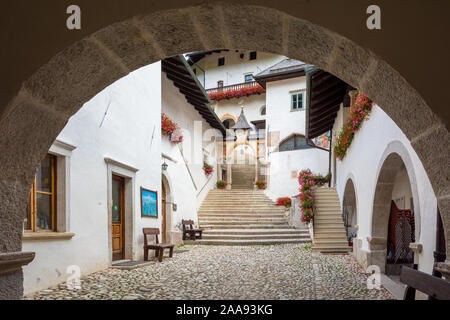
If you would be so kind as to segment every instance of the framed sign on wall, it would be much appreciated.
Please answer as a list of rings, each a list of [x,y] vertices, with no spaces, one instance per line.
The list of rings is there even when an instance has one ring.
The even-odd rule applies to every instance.
[[[146,189],[141,187],[140,195],[141,199],[141,217],[145,217],[158,218],[158,198],[157,191],[154,191]]]

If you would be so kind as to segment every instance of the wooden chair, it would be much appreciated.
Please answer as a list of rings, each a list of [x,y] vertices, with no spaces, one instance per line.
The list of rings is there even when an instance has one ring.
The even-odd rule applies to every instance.
[[[155,250],[155,257],[158,257],[159,262],[162,262],[163,259],[164,249],[170,249],[169,257],[173,257],[174,244],[171,244],[159,243],[158,236],[160,232],[159,228],[143,228],[144,240],[144,261],[148,261],[148,251],[151,250]],[[156,239],[156,243],[154,244],[148,244],[147,236],[149,235],[155,235]]]
[[[403,266],[401,271],[400,278],[401,282],[407,285],[404,296],[404,300],[415,300],[415,295],[416,289],[428,295],[430,299],[435,300],[450,300],[450,282],[435,276],[407,267]]]
[[[203,230],[201,229],[194,229],[194,221],[192,220],[182,220],[183,234],[183,240],[191,240],[202,239],[202,234]]]

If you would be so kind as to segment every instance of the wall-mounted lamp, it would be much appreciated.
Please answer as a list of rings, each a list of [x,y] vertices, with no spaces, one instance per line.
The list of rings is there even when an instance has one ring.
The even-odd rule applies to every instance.
[[[168,167],[168,165],[165,161],[164,159],[164,163],[162,165],[162,171],[166,171]]]

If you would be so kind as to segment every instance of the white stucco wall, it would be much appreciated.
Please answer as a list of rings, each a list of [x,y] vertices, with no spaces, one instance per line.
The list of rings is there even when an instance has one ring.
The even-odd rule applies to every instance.
[[[328,152],[318,149],[313,148],[308,149],[278,152],[274,152],[269,155],[270,167],[270,172],[269,185],[266,192],[274,201],[279,197],[291,197],[299,194],[299,189],[298,174],[303,169],[311,169],[312,173],[326,175],[328,172],[328,162],[329,156]]]
[[[291,92],[306,90],[306,77],[299,77],[290,79],[271,82],[267,83],[266,98],[267,125],[268,131],[280,131],[280,141],[292,134],[292,133],[305,134],[306,117],[305,113],[305,109],[295,110],[291,111]]]
[[[162,218],[140,218],[140,187],[158,191],[159,196],[161,191],[161,165],[160,156],[161,152],[160,133],[161,92],[160,63],[158,62],[140,69],[119,80],[102,91],[83,106],[70,120],[57,138],[76,147],[71,157],[69,196],[70,200],[70,228],[66,231],[76,233],[72,240],[24,241],[22,250],[36,252],[36,259],[24,268],[24,284],[25,294],[54,285],[65,280],[67,267],[71,265],[80,265],[82,275],[103,269],[111,264],[110,249],[108,245],[108,177],[105,157],[109,157],[140,170],[135,175],[133,205],[134,209],[133,242],[133,259],[141,259],[143,239],[142,227],[160,227]],[[111,101],[110,106],[102,126],[100,127],[106,108]],[[155,126],[154,137],[150,150],[151,136]]]
[[[157,62],[136,71],[112,84],[89,101],[73,116],[57,138],[77,148],[71,152],[69,174],[66,178],[68,183],[68,198],[66,202],[70,207],[66,231],[75,233],[74,238],[66,240],[24,241],[22,250],[36,252],[36,259],[24,268],[24,284],[25,294],[50,287],[66,280],[69,275],[65,272],[69,265],[80,266],[82,276],[105,268],[111,265],[111,248],[109,244],[108,181],[112,169],[117,174],[130,174],[131,178],[126,178],[125,199],[126,259],[143,260],[143,239],[142,228],[147,227],[161,228],[162,223],[161,192],[161,157],[162,151],[177,160],[177,164],[167,160],[172,201],[178,205],[172,220],[176,223],[184,218],[197,220],[196,215],[198,203],[215,184],[214,175],[205,187],[206,179],[202,169],[203,163],[202,147],[214,156],[214,143],[202,143],[202,134],[209,126],[195,109],[185,99],[161,71],[161,63]],[[194,188],[177,146],[170,143],[166,137],[161,137],[161,109],[182,127],[186,139],[182,147],[188,156],[193,154],[194,158],[188,157],[189,166],[199,190]],[[140,187],[158,191],[158,218],[141,218]],[[105,163],[105,158],[110,158],[139,171],[134,173],[129,170]],[[194,136],[194,126],[200,123],[203,127],[199,135],[190,140],[188,136]],[[101,127],[101,123],[108,105],[111,101],[109,109]],[[188,152],[191,145],[195,148],[193,153]],[[209,158],[210,164],[215,164],[215,159]]]
[[[176,163],[172,161],[166,160],[168,165],[167,174],[171,181],[172,193],[171,195],[173,202],[177,204],[177,211],[173,212],[172,221],[173,228],[183,220],[191,219],[197,222],[197,210],[206,195],[214,186],[217,179],[217,171],[215,155],[215,143],[211,141],[211,137],[204,133],[208,130],[212,130],[212,127],[207,123],[193,106],[188,103],[185,98],[167,77],[165,74],[162,74],[162,112],[166,113],[168,117],[177,123],[183,129],[183,142],[179,145],[171,143],[167,137],[162,136],[162,152],[177,161]],[[204,154],[208,163],[214,167],[214,171],[209,178],[204,173],[203,166]],[[190,173],[185,164],[186,159]],[[182,148],[184,159],[179,148]]]
[[[413,197],[410,184],[409,178],[407,172],[405,168],[397,173],[392,193],[392,198],[396,203],[397,207],[400,209],[410,209],[414,206],[411,203],[411,198]]]
[[[196,64],[206,71],[204,76],[205,82],[205,88],[208,89],[217,87],[217,81],[222,80],[225,86],[242,83],[245,82],[244,74],[252,73],[254,75],[268,68],[286,58],[286,57],[269,53],[257,52],[257,60],[249,60],[249,55],[250,51],[246,50],[238,50],[239,52],[235,50],[231,50],[205,56],[205,57]],[[223,57],[225,58],[225,66],[218,66],[218,58]],[[203,85],[203,75],[199,76],[199,78]],[[244,53],[244,59],[240,58],[240,53]]]
[[[325,151],[313,148],[300,150],[277,152],[273,152],[278,149],[278,145],[269,147],[270,153],[269,157],[270,165],[270,180],[267,192],[269,196],[273,198],[297,195],[299,190],[298,173],[303,169],[309,168],[314,173],[327,175],[329,167],[329,153]],[[293,134],[305,134],[306,116],[305,109],[291,111],[291,92],[306,90],[306,77],[295,78],[271,82],[267,83],[266,98],[266,106],[267,118],[266,127],[269,133],[279,131],[280,142]],[[295,170],[296,178],[292,177]]]
[[[370,117],[356,134],[352,144],[343,162],[336,160],[337,169],[336,186],[342,204],[345,186],[348,178],[352,177],[355,184],[357,203],[357,222],[359,226],[358,237],[362,242],[362,250],[368,250],[367,237],[371,235],[372,210],[375,189],[383,155],[388,146],[393,146],[392,150],[405,148],[407,155],[411,160],[412,165],[409,169],[413,173],[418,196],[418,207],[415,206],[415,215],[420,215],[420,225],[416,232],[416,242],[423,244],[423,252],[414,256],[419,265],[420,270],[431,274],[433,265],[433,253],[435,246],[437,203],[433,190],[424,168],[408,139],[400,129],[380,107],[374,106]],[[335,124],[335,131],[339,131],[342,124],[343,117],[341,108]],[[400,185],[393,191],[398,194],[404,188]]]

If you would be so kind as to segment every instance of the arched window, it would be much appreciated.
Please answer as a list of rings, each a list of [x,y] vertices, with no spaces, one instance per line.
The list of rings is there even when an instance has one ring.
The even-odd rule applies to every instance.
[[[306,137],[304,136],[299,134],[295,134],[291,136],[282,141],[279,146],[279,150],[280,152],[284,151],[288,151],[313,148],[309,144],[308,146]]]
[[[266,105],[262,106],[260,110],[260,114],[261,116],[265,116],[266,114],[266,106],[264,106]]]
[[[226,119],[221,123],[223,123],[226,129],[230,129],[231,128],[235,125],[235,121],[232,119]]]

